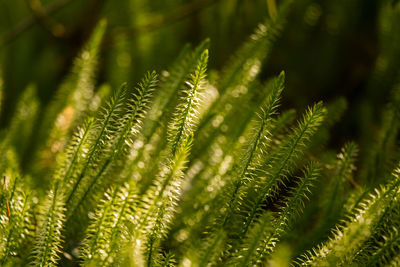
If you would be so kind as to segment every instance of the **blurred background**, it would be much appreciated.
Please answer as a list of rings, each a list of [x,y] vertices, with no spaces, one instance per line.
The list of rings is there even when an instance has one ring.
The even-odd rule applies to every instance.
[[[97,84],[108,82],[114,89],[125,81],[132,84],[138,81],[145,71],[153,69],[160,71],[167,68],[177,56],[186,43],[198,44],[206,38],[211,38],[210,57],[210,70],[219,70],[254,30],[259,23],[263,23],[271,13],[271,0],[132,0],[118,1],[96,0],[28,0],[20,1],[0,0],[0,68],[2,73],[4,92],[0,125],[3,129],[8,123],[19,96],[30,83],[37,87],[40,107],[44,107],[52,98],[66,74],[70,71],[74,58],[88,39],[93,29],[100,19],[106,18],[108,25],[100,53]],[[334,147],[341,147],[343,142],[352,139],[362,143],[364,139],[373,138],[381,120],[381,110],[390,98],[390,93],[398,81],[400,32],[400,22],[397,1],[383,0],[296,0],[293,4],[286,25],[263,66],[261,79],[265,80],[285,69],[287,80],[287,87],[283,97],[283,108],[302,108],[319,100],[329,102],[341,96],[347,98],[348,108],[341,122],[335,127],[330,145]]]

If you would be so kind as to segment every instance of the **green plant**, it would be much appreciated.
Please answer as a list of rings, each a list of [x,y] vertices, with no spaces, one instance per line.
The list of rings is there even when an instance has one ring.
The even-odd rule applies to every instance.
[[[362,170],[355,172],[359,147],[353,142],[346,143],[337,155],[325,147],[331,129],[347,105],[343,99],[325,105],[319,102],[309,107],[296,123],[294,110],[278,113],[280,101],[285,85],[284,72],[264,83],[258,77],[269,49],[284,27],[291,1],[286,1],[276,10],[271,11],[272,18],[260,26],[226,66],[224,72],[207,74],[209,40],[194,48],[186,46],[169,70],[160,75],[153,71],[146,74],[135,89],[124,84],[112,94],[106,85],[95,91],[96,59],[106,24],[101,21],[76,61],[73,70],[61,85],[57,96],[45,109],[45,117],[38,121],[39,133],[34,144],[29,143],[39,110],[34,87],[29,86],[18,104],[9,128],[1,134],[0,153],[1,189],[0,202],[0,262],[2,266],[54,266],[58,265],[107,266],[205,266],[304,265],[319,266],[398,265],[400,249],[400,171],[398,145],[400,86],[393,89],[393,98],[384,112],[384,122],[379,139],[369,148]],[[31,157],[28,166],[19,166],[26,154]],[[398,8],[384,12],[399,13]]]

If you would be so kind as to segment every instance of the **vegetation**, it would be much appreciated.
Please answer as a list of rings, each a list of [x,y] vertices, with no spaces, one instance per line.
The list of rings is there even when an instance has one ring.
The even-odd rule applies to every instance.
[[[379,18],[381,45],[376,67],[368,81],[368,87],[390,86],[391,98],[381,113],[382,118],[376,139],[367,134],[358,140],[342,142],[336,151],[330,142],[334,129],[348,106],[345,98],[312,104],[301,112],[281,108],[286,90],[286,75],[284,71],[269,79],[264,79],[263,68],[273,48],[289,23],[290,10],[296,5],[289,0],[278,3],[268,0],[269,16],[241,46],[220,71],[208,69],[213,54],[209,52],[211,40],[206,39],[195,47],[186,45],[167,70],[147,72],[135,87],[125,83],[113,90],[108,84],[99,85],[97,76],[101,49],[107,34],[107,21],[100,20],[74,62],[70,72],[65,76],[52,100],[42,107],[35,85],[29,85],[19,98],[7,126],[0,133],[0,169],[1,175],[0,212],[0,266],[375,266],[398,266],[400,262],[400,167],[399,154],[400,103],[399,64],[400,46],[393,44],[400,14],[400,3],[383,0]],[[0,77],[0,89],[5,92],[7,88]]]

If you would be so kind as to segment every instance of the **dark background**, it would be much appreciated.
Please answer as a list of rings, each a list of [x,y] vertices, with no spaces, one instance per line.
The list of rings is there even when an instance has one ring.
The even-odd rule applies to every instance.
[[[125,81],[135,83],[147,70],[154,69],[159,71],[167,68],[185,44],[189,42],[196,45],[209,36],[211,40],[210,55],[210,70],[219,70],[234,52],[248,37],[259,23],[263,23],[268,16],[267,0],[127,0],[123,1],[89,0],[34,0],[18,1],[0,0],[0,66],[4,82],[4,92],[0,127],[7,125],[18,97],[29,83],[37,86],[42,108],[52,98],[64,76],[70,70],[73,60],[89,36],[99,19],[106,18],[108,23],[107,31],[100,55],[98,84],[108,83],[114,88]],[[390,97],[390,92],[397,81],[398,72],[400,33],[399,18],[390,14],[390,8],[395,8],[395,1],[359,0],[300,0],[294,1],[285,27],[263,67],[261,79],[265,80],[285,69],[287,80],[287,87],[283,97],[283,108],[301,108],[319,100],[328,102],[342,96],[348,100],[348,108],[343,118],[333,131],[331,146],[340,147],[344,141],[352,139],[362,143],[364,139],[373,138],[380,123],[381,110]]]

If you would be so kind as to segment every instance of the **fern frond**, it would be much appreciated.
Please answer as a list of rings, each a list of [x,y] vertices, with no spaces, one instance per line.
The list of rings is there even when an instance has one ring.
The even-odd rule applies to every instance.
[[[299,254],[303,252],[307,248],[324,241],[329,237],[332,229],[352,212],[351,210],[356,201],[355,198],[359,196],[362,192],[361,187],[353,191],[355,171],[355,163],[358,153],[358,147],[353,141],[345,144],[335,158],[333,154],[328,156],[326,160],[322,160],[321,165],[325,167],[323,173],[324,179],[316,185],[314,197],[311,202],[307,213],[303,215],[297,224],[297,231],[291,235],[296,236],[299,243]],[[307,237],[302,234],[306,230],[300,225],[307,225],[310,220],[314,220],[313,228]],[[321,219],[315,220],[316,217]]]
[[[25,188],[21,184],[21,179],[18,174],[10,170],[5,173],[2,183],[0,214],[0,264],[4,266],[21,264],[21,260],[25,257],[27,252],[23,251],[23,246],[30,242],[34,231],[33,222],[31,197],[25,194]]]
[[[87,230],[85,240],[83,241],[82,256],[84,266],[90,266],[97,265],[106,266],[118,262],[118,253],[120,250],[129,239],[129,233],[128,222],[135,223],[131,220],[135,220],[134,215],[134,211],[136,200],[135,188],[127,184],[110,190],[106,192],[105,197],[98,206],[96,211],[92,216],[92,221]]]
[[[294,219],[299,216],[304,208],[304,203],[310,193],[310,188],[314,183],[320,174],[320,166],[314,163],[311,163],[304,172],[304,177],[299,180],[295,186],[291,195],[285,202],[284,206],[276,219],[271,218],[270,214],[263,215],[260,221],[255,224],[249,232],[245,242],[243,245],[243,249],[237,252],[236,259],[238,266],[256,265],[265,262],[265,257],[269,255],[274,249],[281,237],[290,226]]]
[[[104,110],[102,115],[96,121],[94,136],[90,148],[84,163],[78,171],[79,172],[73,179],[71,183],[73,186],[66,194],[66,203],[68,208],[67,213],[67,218],[69,218],[75,211],[80,201],[81,197],[85,194],[87,186],[89,185],[91,181],[85,181],[91,178],[87,172],[89,171],[106,157],[107,153],[103,153],[111,146],[110,141],[118,130],[118,122],[122,107],[125,100],[126,85],[124,83],[111,99]],[[82,182],[83,178],[86,180]]]
[[[213,244],[212,238],[222,239],[217,235],[222,233],[216,229],[221,228],[221,223],[224,221],[223,216],[227,211],[221,211],[229,202],[230,196],[234,190],[234,183],[231,182],[236,179],[238,168],[234,168],[234,164],[243,164],[242,158],[247,151],[245,147],[250,148],[253,140],[257,132],[257,124],[261,122],[257,114],[253,114],[253,118],[242,135],[236,139],[224,145],[220,143],[221,148],[215,144],[216,149],[224,149],[225,153],[223,157],[217,161],[212,158],[205,162],[197,160],[187,172],[189,182],[187,188],[188,188],[179,206],[178,215],[170,234],[173,235],[179,232],[188,232],[187,237],[183,242],[188,246],[194,248],[192,252],[188,252],[188,255],[193,254],[198,251],[198,247],[215,250],[208,246]],[[273,155],[273,147],[276,147],[287,125],[291,124],[295,117],[293,110],[289,110],[276,118],[272,118],[266,129],[271,138],[267,139],[264,136],[262,139],[265,144],[260,145],[261,150],[257,154],[248,173],[252,179],[256,179],[257,175],[257,168],[258,162],[272,153]],[[194,262],[203,256],[199,255],[199,257],[188,257]],[[217,242],[222,251],[223,242]],[[203,250],[200,254],[204,255],[207,252]],[[204,240],[204,233],[209,237]]]
[[[191,263],[192,261],[194,266],[204,267],[205,266],[209,266],[210,262],[218,262],[221,253],[224,249],[226,241],[225,241],[227,233],[223,229],[219,229],[219,231],[211,233],[206,233],[210,235],[208,239],[206,239],[204,244],[206,249],[199,251],[200,244],[194,243],[192,249],[187,252],[192,255],[186,255],[187,259],[191,258]],[[197,257],[192,256],[196,255]]]
[[[196,67],[199,60],[203,53],[209,47],[209,40],[205,40],[192,51],[188,45],[183,49],[173,65],[172,64],[171,69],[162,76],[158,92],[151,106],[148,117],[145,121],[144,130],[144,134],[148,140],[154,133],[156,128],[156,127],[163,123],[170,112],[176,100],[176,96],[181,88],[183,87],[186,80]]]
[[[397,189],[386,198],[388,202],[382,213],[371,228],[371,236],[362,244],[354,257],[353,261],[363,265],[367,263],[371,266],[384,262],[388,263],[394,255],[398,253],[398,243],[397,230],[400,226],[400,202],[396,190]]]
[[[147,267],[154,266],[158,266],[161,264],[160,259],[161,254],[159,246],[160,241],[162,240],[163,234],[167,226],[164,224],[169,220],[164,220],[165,212],[164,205],[158,208],[156,213],[157,215],[155,220],[154,225],[149,234],[146,241],[146,246],[144,254],[145,254],[147,261]]]
[[[176,263],[174,256],[172,253],[166,253],[162,255],[162,257],[161,261],[160,266],[165,267],[170,267],[177,266]]]
[[[147,248],[145,252],[147,254],[146,259],[152,259],[149,255],[154,255],[152,251],[157,251],[158,248],[156,243],[154,242],[156,237],[160,240],[164,237],[175,213],[176,205],[182,191],[181,186],[183,178],[183,172],[186,167],[188,155],[189,155],[192,144],[192,138],[188,138],[185,144],[184,142],[175,154],[174,159],[169,159],[161,169],[159,174],[156,178],[154,184],[143,197],[143,201],[140,213],[137,215],[140,219],[135,228],[135,240],[145,240]]]
[[[321,245],[299,258],[297,262],[302,265],[318,266],[343,265],[350,265],[355,259],[356,253],[361,249],[364,244],[373,233],[373,229],[379,224],[385,212],[392,204],[394,198],[397,198],[397,193],[399,189],[400,174],[400,170],[396,170],[393,174],[393,180],[385,186],[371,194],[369,198],[360,203],[360,207],[353,216],[352,214],[346,223],[342,226],[336,229],[332,238],[326,243]]]
[[[158,178],[156,179],[155,183],[154,188],[147,193],[145,199],[148,199],[152,201],[145,201],[147,202],[146,206],[148,206],[146,213],[148,213],[156,208],[158,209],[162,206],[163,213],[169,212],[173,210],[177,200],[178,199],[183,176],[183,171],[186,167],[187,160],[192,144],[192,138],[189,137],[186,141],[179,149],[172,160],[171,160],[162,168]],[[165,217],[168,218],[168,216],[164,214]]]
[[[197,110],[199,103],[199,95],[203,87],[205,81],[208,58],[208,50],[206,49],[202,54],[197,63],[194,73],[190,75],[190,79],[186,83],[188,87],[184,92],[183,103],[177,108],[174,119],[168,128],[170,129],[169,136],[171,151],[172,155],[174,155],[181,144],[181,143],[186,141],[190,134],[192,132],[197,120]]]
[[[147,212],[153,212],[154,207],[163,197],[164,193],[170,194],[170,190],[179,192],[180,182],[174,182],[175,177],[181,177],[182,168],[185,168],[186,161],[192,144],[193,132],[196,125],[197,116],[199,105],[199,95],[203,87],[208,58],[208,50],[204,50],[201,55],[197,63],[195,71],[190,75],[190,79],[187,82],[188,88],[184,90],[184,94],[175,112],[174,117],[171,122],[168,129],[168,143],[169,145],[168,150],[171,154],[164,162],[166,161],[165,165],[160,167],[160,172],[157,176],[155,186],[146,193],[145,201],[150,208],[146,208]],[[145,215],[143,222],[147,224],[148,215]],[[171,201],[174,202],[174,197]],[[178,156],[175,154],[179,152]]]
[[[99,162],[98,170],[95,170],[94,175],[88,179],[88,185],[82,190],[83,192],[82,196],[77,203],[77,207],[81,207],[83,204],[87,205],[96,199],[96,197],[111,179],[105,180],[108,175],[116,178],[116,173],[119,173],[121,165],[122,165],[129,148],[132,147],[133,139],[137,134],[141,126],[142,119],[146,113],[147,106],[154,88],[156,84],[157,74],[153,72],[147,74],[139,85],[137,91],[128,104],[128,109],[122,120],[116,128],[115,138],[111,136],[110,141],[111,145],[107,148],[106,152],[108,153],[103,161]]]
[[[283,89],[284,79],[284,74],[282,73],[274,80],[272,90],[267,100],[265,105],[261,108],[261,112],[258,116],[260,121],[256,127],[256,133],[253,138],[251,138],[246,152],[241,160],[240,159],[241,164],[238,175],[234,181],[235,185],[232,194],[228,203],[228,208],[226,214],[229,215],[232,211],[232,204],[236,201],[238,192],[243,183],[249,182],[245,180],[252,180],[251,169],[258,168],[257,165],[261,163],[256,157],[261,157],[264,152],[265,146],[265,141],[262,139],[269,139],[270,135],[268,127],[273,115],[275,114],[280,96]],[[227,221],[227,217],[225,216],[223,223],[223,227]]]
[[[299,122],[297,127],[282,144],[276,154],[272,158],[270,164],[266,166],[265,173],[266,176],[255,184],[250,186],[246,198],[247,203],[245,204],[249,209],[243,228],[242,236],[246,234],[249,227],[252,223],[261,206],[262,202],[265,198],[272,197],[276,194],[279,185],[284,185],[294,168],[297,159],[302,155],[310,140],[310,139],[317,130],[323,120],[325,112],[322,103],[318,103],[312,107],[308,109],[302,120]]]
[[[269,129],[272,128],[271,125],[272,118],[275,114],[284,83],[284,75],[282,72],[272,83],[270,93],[261,109],[261,111],[258,115],[259,118],[255,125],[252,133],[243,156],[241,154],[238,163],[237,169],[231,184],[226,191],[227,195],[225,200],[221,201],[226,206],[221,209],[224,211],[214,223],[212,227],[214,231],[220,232],[228,222],[237,204],[237,202],[242,186],[255,178],[253,173],[254,171],[262,161],[260,159],[264,153],[266,142],[270,137]],[[207,240],[206,242],[211,247],[201,246],[206,248],[203,254],[207,258],[213,253],[209,250],[215,250],[215,245],[221,242],[221,233],[217,233],[211,237],[217,240]],[[206,265],[207,260],[200,257],[199,261],[201,262],[200,266]]]
[[[157,84],[157,73],[154,71],[146,74],[145,76],[139,84],[135,94],[129,99],[128,104],[128,110],[124,117],[123,127],[119,134],[114,146],[111,150],[117,158],[123,154],[127,154],[127,149],[131,146],[133,141],[132,138],[137,135],[141,128],[142,121],[145,117],[152,93]],[[130,144],[127,146],[123,144]]]
[[[381,239],[383,241],[378,241],[376,246],[377,250],[372,253],[366,260],[366,266],[381,266],[389,264],[394,256],[399,254],[400,248],[400,236],[399,232],[396,228],[392,228],[388,236],[382,236]]]
[[[137,152],[132,160],[132,165],[136,166],[140,162],[148,162],[145,169],[131,169],[127,176],[131,178],[133,174],[135,180],[141,180],[142,193],[146,191],[153,181],[149,178],[156,176],[159,167],[157,162],[163,159],[156,160],[168,144],[168,135],[171,131],[167,124],[171,124],[169,118],[174,117],[176,112],[175,108],[177,103],[182,102],[182,99],[180,90],[186,86],[185,81],[190,80],[190,76],[194,71],[200,58],[209,45],[209,41],[205,40],[191,52],[189,48],[181,54],[168,72],[163,72],[159,88],[156,93],[155,97],[148,114],[145,119],[142,134],[137,141],[139,147]],[[201,93],[198,100],[201,102]],[[149,144],[145,146],[141,144]],[[180,106],[184,105],[181,103]]]
[[[59,157],[59,161],[58,166],[54,175],[54,179],[60,181],[66,185],[66,188],[73,186],[73,179],[71,179],[73,175],[76,175],[78,169],[85,159],[89,151],[91,133],[93,129],[94,125],[94,118],[89,118],[81,128],[79,128],[73,136],[71,141],[64,154]],[[64,189],[64,190],[68,191],[68,189]]]
[[[271,215],[268,211],[265,214],[261,215],[258,222],[249,230],[248,235],[242,244],[243,248],[239,248],[239,250],[234,254],[232,259],[229,260],[229,264],[237,266],[248,266],[248,264],[255,266],[261,263],[260,260],[264,253],[265,249],[272,250],[278,240],[277,238],[273,236],[273,220]]]
[[[57,266],[57,263],[60,257],[62,241],[62,231],[64,226],[65,216],[65,202],[58,182],[56,182],[52,189],[49,191],[48,198],[41,208],[41,217],[31,253],[31,266]]]
[[[211,143],[217,134],[213,134],[225,124],[220,124],[216,127],[214,121],[233,121],[226,118],[229,111],[234,112],[229,107],[241,106],[246,103],[243,99],[254,93],[255,90],[246,90],[254,81],[261,69],[262,64],[277,36],[279,35],[284,23],[290,1],[286,1],[282,5],[278,12],[277,19],[273,21],[268,21],[264,24],[258,26],[254,33],[232,58],[224,70],[218,86],[219,96],[217,100],[212,103],[208,113],[201,121],[199,125],[200,131],[196,139],[200,139],[200,145],[206,145]],[[193,150],[203,151],[205,149],[196,149]],[[235,121],[237,114],[234,114]]]

